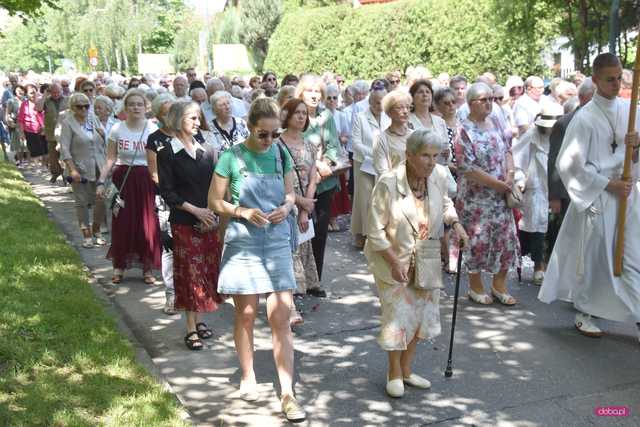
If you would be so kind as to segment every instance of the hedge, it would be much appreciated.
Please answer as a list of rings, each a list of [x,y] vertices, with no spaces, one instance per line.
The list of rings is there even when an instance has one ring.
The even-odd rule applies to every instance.
[[[544,68],[540,52],[553,35],[529,34],[515,34],[496,18],[500,0],[405,0],[384,4],[366,6],[355,9],[348,5],[299,10],[286,14],[270,39],[268,54],[264,67],[281,75],[291,73],[335,71],[349,78],[374,78],[394,69],[406,70],[407,66],[423,64],[435,73],[462,74],[473,78],[485,71],[492,71],[503,81],[511,72],[523,75],[542,72]]]

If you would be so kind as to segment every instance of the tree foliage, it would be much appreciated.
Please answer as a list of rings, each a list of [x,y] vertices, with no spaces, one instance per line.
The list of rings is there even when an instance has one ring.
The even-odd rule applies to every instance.
[[[213,27],[214,32],[213,37],[214,43],[219,44],[235,44],[241,42],[241,28],[242,30],[241,16],[237,7],[227,7],[224,11],[216,17]]]
[[[0,64],[6,69],[32,69],[36,71],[48,71],[47,57],[51,55],[54,67],[60,64],[63,58],[71,59],[79,70],[90,70],[88,51],[92,46],[98,49],[99,69],[132,73],[137,71],[137,56],[138,52],[155,53],[172,53],[175,49],[176,37],[192,30],[193,24],[184,17],[192,16],[192,11],[183,4],[182,0],[151,0],[147,1],[115,0],[56,0],[55,7],[44,7],[39,15],[25,22],[24,27],[10,26],[4,35],[3,45],[25,53],[25,57],[20,58],[16,55],[4,55],[0,59]],[[33,40],[25,36],[38,32],[38,43],[43,49],[37,49],[29,46]],[[187,55],[190,51],[179,54]]]
[[[13,36],[10,38],[4,37],[0,39],[0,51],[4,53],[0,57],[0,69],[8,71],[23,70],[49,70],[49,50],[45,44],[45,38],[43,32],[38,29],[35,25],[24,25],[21,19],[15,17],[10,19],[5,31]],[[52,64],[52,69],[55,65],[56,64]]]
[[[269,39],[280,21],[283,11],[283,5],[281,0],[246,0],[241,2],[241,21],[242,25],[241,40],[252,54],[255,63],[258,70],[262,70],[263,64],[267,54],[269,43]]]
[[[272,37],[265,66],[279,73],[333,70],[350,78],[372,78],[394,69],[404,70],[411,65],[424,64],[434,72],[460,73],[473,78],[485,71],[492,71],[502,78],[512,73],[522,74],[541,73],[544,68],[540,53],[554,35],[543,30],[513,35],[505,21],[497,18],[492,7],[494,0],[458,0],[454,3],[447,0],[406,0],[386,4],[372,5],[354,9],[349,4],[324,8],[302,9],[285,15]]]
[[[40,14],[41,8],[45,6],[55,7],[55,0],[0,0],[0,7],[6,10],[12,16],[19,16],[23,18]]]
[[[496,13],[504,19],[516,34],[527,34],[534,30],[538,22],[546,22],[556,26],[558,32],[568,38],[569,42],[567,46],[571,49],[575,57],[575,68],[586,72],[590,71],[590,55],[603,51],[608,43],[611,1],[595,0],[511,0],[507,2],[497,2],[495,6]],[[633,45],[630,33],[638,28],[640,20],[640,0],[621,0],[619,13],[620,21],[620,33],[616,41],[618,53],[624,63],[630,64],[633,53]]]

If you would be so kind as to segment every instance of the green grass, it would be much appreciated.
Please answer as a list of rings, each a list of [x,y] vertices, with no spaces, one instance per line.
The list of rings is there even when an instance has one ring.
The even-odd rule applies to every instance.
[[[59,231],[50,221],[42,204],[12,165],[0,160],[0,426],[90,426],[101,425],[124,426],[185,426],[180,417],[181,409],[171,394],[167,393],[136,361],[132,346],[117,329],[115,321],[94,294],[77,253],[67,244]]]

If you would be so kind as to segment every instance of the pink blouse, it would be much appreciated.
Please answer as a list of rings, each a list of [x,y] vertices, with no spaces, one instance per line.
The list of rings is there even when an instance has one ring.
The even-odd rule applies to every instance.
[[[26,99],[21,104],[18,113],[17,119],[23,130],[23,131],[31,133],[40,133],[44,125],[44,113],[35,110],[35,104]]]

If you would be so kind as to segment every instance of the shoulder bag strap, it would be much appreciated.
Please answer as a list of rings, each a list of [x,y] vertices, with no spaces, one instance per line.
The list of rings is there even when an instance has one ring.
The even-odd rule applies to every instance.
[[[133,166],[137,156],[138,152],[138,147],[142,142],[146,129],[147,129],[148,121],[146,121],[142,132],[139,139],[139,143],[134,153],[134,156],[128,168],[121,185],[118,191],[121,195],[123,190],[131,170]]]

